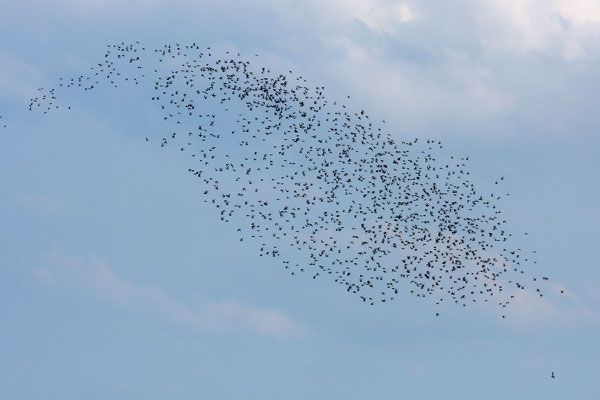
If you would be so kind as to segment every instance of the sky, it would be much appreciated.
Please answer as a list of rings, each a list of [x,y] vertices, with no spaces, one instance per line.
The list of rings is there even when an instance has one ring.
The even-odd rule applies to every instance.
[[[600,362],[600,275],[595,249],[600,233],[600,215],[597,211],[600,129],[600,3],[593,0],[479,0],[401,2],[378,0],[267,1],[59,0],[53,2],[0,0],[0,299],[0,397],[10,399],[142,398],[147,399],[404,399],[597,399],[600,395],[597,373]],[[390,134],[399,140],[421,138],[441,140],[449,154],[469,156],[472,181],[485,191],[501,176],[509,197],[500,204],[513,233],[522,233],[520,247],[537,251],[539,262],[527,272],[550,277],[549,295],[542,299],[527,291],[504,320],[497,309],[446,307],[436,319],[437,307],[405,294],[395,302],[369,307],[329,281],[290,275],[278,265],[263,260],[253,246],[232,240],[232,229],[201,201],[202,192],[177,152],[146,145],[144,133],[160,131],[156,111],[130,90],[102,91],[92,97],[72,93],[73,110],[41,116],[26,110],[38,87],[56,87],[59,76],[80,76],[102,57],[107,44],[137,41],[151,47],[171,43],[192,43],[260,55],[261,63],[276,71],[301,73],[312,86],[325,86],[330,99],[350,97],[349,106],[386,122]]]

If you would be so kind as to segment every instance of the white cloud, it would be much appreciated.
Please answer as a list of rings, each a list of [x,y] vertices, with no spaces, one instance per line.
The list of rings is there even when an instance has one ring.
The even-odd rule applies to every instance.
[[[539,52],[559,55],[568,60],[574,60],[598,56],[597,51],[599,47],[600,31],[600,2],[593,0],[555,0],[551,1],[529,0],[516,0],[512,1],[496,0],[487,0],[488,7],[483,8],[479,16],[482,21],[482,26],[486,26],[491,35],[486,35],[485,42],[491,48],[497,48],[520,52]]]
[[[600,53],[600,2],[593,0],[482,0],[460,0],[450,3],[428,1],[362,0],[335,0],[295,2],[287,0],[259,0],[239,3],[229,0],[218,2],[183,0],[173,2],[158,0],[121,2],[116,0],[59,0],[60,14],[83,20],[102,16],[118,33],[119,25],[132,18],[153,21],[166,9],[173,15],[181,14],[183,20],[199,13],[212,16],[210,21],[204,20],[202,28],[227,42],[235,42],[238,34],[241,53],[260,53],[260,61],[284,71],[291,69],[307,77],[315,84],[327,83],[327,88],[336,90],[335,95],[352,94],[360,98],[360,108],[379,111],[379,115],[404,131],[418,135],[473,134],[495,136],[522,135],[523,126],[532,134],[562,133],[575,121],[591,121],[589,94],[582,88],[579,70],[589,67],[588,78]],[[203,41],[182,28],[172,35]],[[139,39],[156,38],[154,33],[141,30]],[[547,62],[549,57],[566,63]],[[77,64],[73,56],[70,64]],[[173,39],[166,33],[165,40]]]
[[[585,101],[589,94],[579,91],[578,72],[590,69],[600,53],[600,3],[586,0],[545,2],[530,0],[473,2],[464,0],[451,7],[434,2],[419,3],[419,9],[397,5],[397,10],[409,10],[410,23],[400,23],[391,2],[382,1],[350,2],[338,13],[328,9],[322,19],[331,20],[331,25],[320,24],[315,30],[321,42],[324,55],[318,57],[319,69],[329,75],[328,80],[361,98],[361,103],[379,111],[391,122],[406,131],[425,132],[480,134],[511,136],[524,133],[518,131],[523,126],[536,126],[530,131],[548,135],[562,131],[569,121],[590,118],[584,114],[585,107],[566,107],[560,100],[569,97],[576,102]],[[363,21],[369,32],[356,28],[355,20]],[[548,64],[548,57],[560,62]],[[551,103],[550,98],[559,99]]]
[[[382,0],[329,0],[329,6],[336,10],[337,14],[349,19],[360,21],[366,25],[371,30],[380,34],[392,34],[396,32],[399,25],[412,21],[416,18],[416,8],[412,5],[408,3]]]
[[[149,9],[159,6],[159,5],[168,3],[168,1],[162,0],[129,0],[125,1],[119,0],[60,0],[61,6],[79,13],[93,13],[101,11],[108,12],[122,11],[124,9],[134,9],[138,11]]]
[[[508,320],[514,327],[528,329],[538,327],[544,328],[550,325],[560,326],[584,323],[592,323],[600,320],[596,311],[578,298],[575,294],[568,290],[560,283],[551,282],[542,286],[543,297],[534,289],[529,288],[523,289],[509,289],[507,295],[514,296],[508,309],[504,312],[507,316]]]
[[[39,87],[43,85],[44,80],[39,69],[25,61],[7,52],[0,49],[0,98],[12,99],[22,101],[26,101],[36,94]]]
[[[241,304],[234,300],[228,300],[223,302],[209,304],[206,308],[207,312],[218,321],[225,325],[229,325],[239,323],[244,323],[261,334],[268,335],[283,335],[297,333],[300,331],[297,325],[284,315],[278,311],[266,309],[255,309]]]
[[[402,22],[408,22],[416,18],[416,16],[412,7],[407,4],[403,3],[396,5],[394,12],[395,10],[395,16]]]
[[[88,15],[100,13],[110,16],[126,13],[157,12],[166,8],[178,8],[187,10],[191,13],[235,9],[242,10],[246,7],[264,10],[266,14],[273,14],[295,25],[310,18],[311,24],[301,26],[301,30],[308,28],[318,36],[327,35],[346,35],[357,20],[377,35],[394,36],[405,33],[403,27],[417,22],[428,25],[420,39],[426,41],[432,36],[442,40],[453,40],[467,42],[478,39],[488,51],[535,52],[556,53],[569,60],[597,57],[600,37],[600,2],[593,0],[509,0],[459,1],[450,8],[441,5],[437,2],[419,2],[390,0],[315,0],[298,4],[288,1],[258,0],[241,4],[228,0],[216,4],[205,1],[182,0],[174,2],[166,0],[132,0],[128,1],[106,0],[61,0],[58,4],[64,11]],[[289,31],[282,33],[294,35],[295,26],[291,26]]]
[[[46,265],[34,270],[34,274],[39,280],[48,285],[73,288],[91,292],[102,299],[136,311],[145,311],[177,323],[200,329],[217,331],[239,329],[248,329],[262,335],[271,336],[299,336],[305,333],[304,328],[279,311],[271,309],[256,308],[241,304],[234,299],[218,302],[206,300],[196,308],[170,296],[159,287],[136,284],[119,278],[101,259],[95,258],[87,260],[59,251],[55,251],[48,255]]]
[[[386,114],[394,116],[399,121],[392,121],[408,130],[423,128],[431,128],[431,123],[438,127],[440,119],[466,125],[495,116],[505,116],[514,106],[513,95],[507,90],[497,88],[494,83],[494,75],[484,64],[472,61],[469,57],[451,48],[442,49],[436,56],[436,65],[425,65],[405,60],[386,60],[382,49],[365,46],[347,36],[323,37],[323,44],[341,56],[336,59],[328,60],[328,64],[324,65],[337,80],[344,79],[353,86],[353,93],[370,98],[372,105]]]

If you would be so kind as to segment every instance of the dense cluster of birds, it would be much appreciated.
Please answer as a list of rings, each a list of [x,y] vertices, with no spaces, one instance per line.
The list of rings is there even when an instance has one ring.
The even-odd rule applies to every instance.
[[[274,259],[293,275],[307,272],[315,279],[324,275],[369,304],[394,300],[403,291],[438,303],[451,302],[464,306],[478,302],[493,302],[504,308],[510,303],[513,291],[506,289],[525,289],[525,264],[534,261],[520,249],[509,246],[511,236],[496,204],[502,195],[482,195],[469,180],[468,157],[444,156],[441,141],[424,139],[400,140],[381,129],[386,122],[377,123],[363,110],[351,111],[345,104],[328,99],[322,86],[311,87],[303,77],[292,73],[276,74],[250,60],[258,57],[244,57],[238,52],[223,51],[218,54],[209,47],[175,44],[149,50],[136,42],[108,46],[105,57],[93,67],[90,74],[60,79],[60,86],[90,91],[102,86],[137,85],[152,90],[151,99],[156,102],[165,127],[158,139],[151,135],[141,139],[164,147],[173,146],[194,161],[189,170],[203,187],[204,201],[214,206],[222,221],[234,224],[241,241],[255,240],[262,256]],[[30,100],[29,109],[46,113],[60,107],[55,89],[40,89],[40,95]]]

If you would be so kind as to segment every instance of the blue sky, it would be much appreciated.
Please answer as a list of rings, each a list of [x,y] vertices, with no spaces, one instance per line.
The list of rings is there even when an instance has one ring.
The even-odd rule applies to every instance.
[[[52,3],[29,1],[0,1],[0,165],[0,321],[0,397],[29,399],[104,398],[301,399],[373,398],[458,399],[597,399],[600,392],[596,371],[600,362],[600,275],[595,254],[600,220],[597,210],[599,161],[600,5],[593,0],[516,1],[396,2],[380,0],[215,2],[173,1],[60,0]],[[552,277],[544,300],[526,291],[505,321],[494,308],[447,308],[435,319],[436,307],[406,295],[395,302],[370,308],[329,281],[290,275],[257,255],[256,248],[233,241],[231,228],[201,202],[202,189],[187,172],[188,164],[177,152],[146,145],[143,133],[160,131],[158,112],[129,90],[100,91],[93,96],[65,92],[65,101],[77,102],[69,114],[60,112],[43,117],[27,111],[28,100],[41,87],[56,86],[58,77],[83,74],[101,57],[107,44],[139,40],[151,47],[174,42],[194,42],[254,55],[273,70],[299,72],[314,86],[324,85],[330,98],[350,97],[350,107],[367,110],[373,118],[386,120],[389,132],[398,139],[419,137],[441,139],[449,154],[469,156],[473,182],[485,192],[500,175],[510,196],[500,203],[514,233],[523,233],[521,247],[537,250],[540,261],[530,273]],[[564,289],[566,296],[551,295]]]

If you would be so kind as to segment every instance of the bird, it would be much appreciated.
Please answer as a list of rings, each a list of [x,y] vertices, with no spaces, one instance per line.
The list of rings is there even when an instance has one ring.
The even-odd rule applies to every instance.
[[[555,375],[554,371],[552,371],[551,376],[552,379],[555,379]]]

